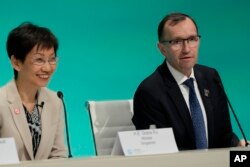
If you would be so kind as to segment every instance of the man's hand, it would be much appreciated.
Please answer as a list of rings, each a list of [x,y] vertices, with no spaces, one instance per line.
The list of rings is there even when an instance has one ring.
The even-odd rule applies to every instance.
[[[238,146],[240,147],[244,147],[248,146],[250,142],[248,140],[247,142],[247,146],[245,140],[243,139],[239,141]]]

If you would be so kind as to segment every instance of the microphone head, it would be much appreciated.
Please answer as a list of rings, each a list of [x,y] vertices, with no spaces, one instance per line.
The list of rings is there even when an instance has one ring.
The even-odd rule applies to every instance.
[[[63,93],[60,91],[59,92],[58,90],[57,95],[61,100],[63,97]]]
[[[37,108],[38,107],[44,108],[43,107],[45,103],[43,100],[40,104],[36,104]]]

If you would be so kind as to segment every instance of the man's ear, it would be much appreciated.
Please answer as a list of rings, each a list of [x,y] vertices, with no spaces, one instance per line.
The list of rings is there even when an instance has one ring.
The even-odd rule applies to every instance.
[[[167,51],[166,50],[166,49],[162,43],[158,42],[157,45],[159,49],[163,56],[164,55],[165,56]]]
[[[16,59],[14,55],[12,55],[11,58],[11,62],[12,66],[16,71],[20,71],[21,67],[21,63],[20,60]]]

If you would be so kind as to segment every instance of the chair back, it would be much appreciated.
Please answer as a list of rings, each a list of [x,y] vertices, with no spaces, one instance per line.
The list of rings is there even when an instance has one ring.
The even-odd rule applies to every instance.
[[[136,130],[135,129],[135,127],[132,122],[133,110],[133,100],[111,100],[107,101],[87,101],[87,107],[89,112],[95,144],[96,154],[99,155],[111,155],[112,150],[117,134],[117,132],[122,131]]]

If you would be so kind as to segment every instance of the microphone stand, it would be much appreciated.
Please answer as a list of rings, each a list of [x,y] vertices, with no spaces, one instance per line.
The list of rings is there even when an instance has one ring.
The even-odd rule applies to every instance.
[[[249,142],[248,144],[247,139],[243,130],[239,121],[233,108],[227,96],[226,96],[228,104],[233,114],[239,128],[242,134],[243,138],[245,142],[245,147],[248,147],[249,146]]]
[[[66,107],[63,99],[63,93],[60,91],[58,91],[57,94],[58,96],[61,100],[63,104],[64,109],[65,121],[66,131],[66,135],[68,146],[68,151],[69,153],[68,158],[71,158],[72,156],[70,147],[69,136],[68,128],[67,117]]]
[[[236,114],[232,106],[230,101],[229,100],[225,90],[220,79],[221,78],[216,78],[216,81],[218,84],[222,89],[225,95],[226,99],[231,111],[232,111],[234,117],[239,128],[245,142],[245,147],[248,147],[249,146],[249,142],[248,144],[247,139],[243,130]]]

